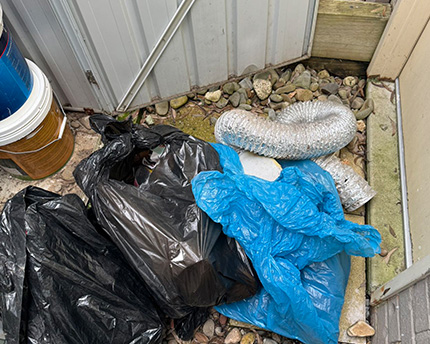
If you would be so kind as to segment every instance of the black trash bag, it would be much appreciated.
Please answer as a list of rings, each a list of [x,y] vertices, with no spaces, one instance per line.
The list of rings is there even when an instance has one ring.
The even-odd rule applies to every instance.
[[[223,303],[229,303],[244,299],[255,294],[260,285],[253,269],[245,253],[235,240],[224,235],[221,226],[213,221],[197,207],[191,188],[191,181],[199,172],[209,170],[221,170],[218,155],[210,144],[190,136],[175,128],[164,125],[155,126],[151,129],[116,121],[108,116],[98,115],[90,118],[92,127],[102,135],[105,146],[80,163],[74,172],[75,180],[89,198],[99,223],[119,248],[128,261],[141,276],[148,286],[157,302],[166,315],[174,319],[182,319],[177,322],[178,335],[185,339],[191,338],[194,329],[204,318],[205,311],[200,309]]]
[[[2,213],[0,228],[0,262],[1,276],[0,291],[4,330],[8,344],[23,343],[81,344],[86,343],[161,343],[162,322],[150,294],[137,275],[124,260],[115,245],[98,233],[87,217],[85,206],[77,195],[60,196],[36,187],[28,187],[7,202]]]

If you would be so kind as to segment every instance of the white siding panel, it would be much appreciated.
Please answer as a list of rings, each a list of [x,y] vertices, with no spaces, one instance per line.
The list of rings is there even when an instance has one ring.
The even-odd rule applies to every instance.
[[[108,110],[113,110],[124,96],[177,10],[181,0],[63,0],[57,5],[55,18],[47,0],[1,0],[15,5],[14,13],[16,26],[20,18],[24,21],[29,18],[44,18],[45,23],[31,19],[28,24],[40,48],[40,53],[46,61],[57,84],[61,86],[64,95],[76,106],[87,106],[94,103],[94,97]],[[185,18],[131,104],[132,109],[156,100],[189,92],[195,88],[202,87],[271,66],[281,64],[303,56],[307,51],[314,10],[318,0],[197,0]],[[89,86],[84,71],[91,67],[100,87],[96,92]],[[58,6],[68,7],[70,11],[58,11]],[[22,29],[18,32],[24,36],[29,35]],[[81,43],[71,46],[66,42],[77,42]],[[19,37],[24,42],[29,40],[25,37]],[[71,25],[59,25],[66,22]],[[105,99],[99,99],[101,93]]]
[[[32,60],[41,68],[53,85],[54,90],[60,98],[63,103],[69,103],[74,106],[81,106],[98,108],[99,104],[92,92],[91,88],[85,76],[85,72],[81,69],[76,59],[73,51],[68,44],[67,39],[60,26],[54,14],[46,0],[33,0],[29,3],[24,0],[2,0],[3,11],[12,30],[14,38],[24,55]]]

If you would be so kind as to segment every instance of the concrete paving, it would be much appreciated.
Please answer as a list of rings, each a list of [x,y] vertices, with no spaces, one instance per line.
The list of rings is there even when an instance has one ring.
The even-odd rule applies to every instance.
[[[373,98],[375,105],[374,113],[369,116],[367,122],[367,138],[368,142],[367,151],[368,162],[367,167],[369,184],[377,191],[377,195],[368,204],[368,223],[378,229],[382,237],[382,242],[381,246],[384,256],[379,255],[368,260],[368,291],[372,292],[380,286],[390,280],[405,269],[404,256],[403,221],[402,217],[398,149],[396,110],[391,92],[384,87],[375,86],[372,82],[368,82],[367,89],[367,97]],[[389,89],[394,90],[394,83],[384,83]]]

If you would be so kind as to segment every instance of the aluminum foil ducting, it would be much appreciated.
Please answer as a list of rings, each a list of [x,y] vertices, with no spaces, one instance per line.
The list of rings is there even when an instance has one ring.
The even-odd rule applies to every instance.
[[[335,182],[342,204],[347,211],[354,211],[371,199],[376,193],[363,178],[359,175],[349,166],[344,164],[335,156],[331,154],[346,146],[354,137],[357,129],[355,116],[350,109],[341,104],[333,102],[318,102],[311,102],[295,103],[284,110],[277,116],[276,121],[270,121],[244,110],[237,109],[225,112],[217,121],[215,127],[215,136],[217,141],[235,148],[239,148],[272,158],[295,160],[312,159],[331,174]]]
[[[312,102],[296,103],[288,107],[278,115],[276,121],[267,120],[247,111],[238,109],[225,112],[217,121],[215,127],[215,136],[218,142],[237,147],[268,157],[293,160],[303,160],[318,157],[332,153],[347,145],[353,138],[356,132],[356,119],[351,110],[344,105],[329,101],[327,102]]]
[[[313,159],[314,163],[315,162],[322,168],[330,173],[335,183],[342,204],[347,211],[354,211],[367,202],[377,194],[370,186],[365,179],[358,174],[349,166],[341,162],[341,160],[334,155],[329,155]]]

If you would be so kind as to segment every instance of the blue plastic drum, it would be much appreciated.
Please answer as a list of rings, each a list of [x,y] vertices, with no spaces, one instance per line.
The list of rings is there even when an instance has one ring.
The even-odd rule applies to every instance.
[[[4,25],[0,38],[0,121],[10,116],[24,104],[28,98],[31,92],[33,84],[33,80],[28,66],[20,51],[15,43],[9,30]],[[3,20],[0,16],[0,23]],[[0,9],[0,14],[1,16],[1,7]]]

